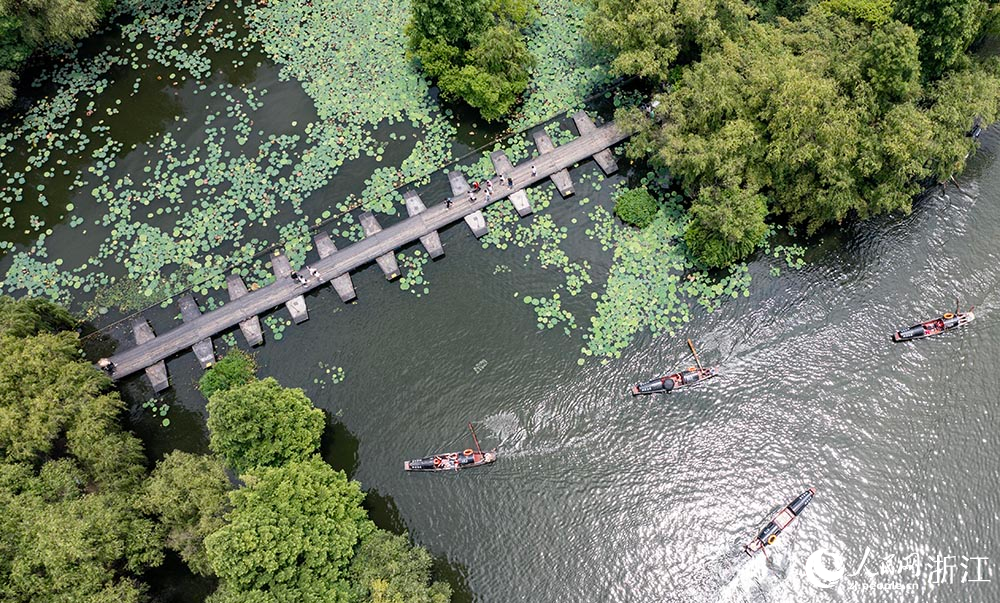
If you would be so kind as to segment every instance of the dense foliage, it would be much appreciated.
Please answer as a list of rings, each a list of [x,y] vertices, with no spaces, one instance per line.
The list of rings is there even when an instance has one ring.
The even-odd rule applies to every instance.
[[[206,504],[185,504],[178,520],[164,522],[196,537],[187,541],[188,546],[203,541],[208,564],[221,581],[218,591],[211,597],[212,603],[255,601],[281,602],[314,601],[444,603],[451,599],[448,585],[430,581],[430,556],[422,549],[411,547],[407,540],[374,528],[361,504],[364,497],[357,482],[349,481],[344,473],[333,469],[318,456],[319,438],[325,424],[322,411],[314,408],[300,389],[284,389],[272,378],[256,381],[253,374],[250,382],[214,393],[209,403],[211,446],[240,471],[245,486],[230,493],[223,526],[206,535],[198,528],[208,517],[213,523],[223,505],[219,502],[218,477],[200,481],[201,486],[190,486]],[[182,479],[192,459],[179,457],[171,479]],[[153,475],[157,480],[163,464]],[[225,358],[218,365],[227,366]]]
[[[377,530],[364,539],[351,562],[348,575],[356,591],[354,595],[356,600],[377,603],[447,603],[450,599],[450,588],[443,582],[430,582],[432,559],[425,549],[411,546],[407,537]]]
[[[648,226],[654,219],[659,209],[659,204],[645,187],[630,189],[623,189],[616,194],[614,212],[623,222],[642,228]]]
[[[617,53],[615,68],[621,73],[635,73],[659,82],[669,81],[670,68],[690,59],[660,99],[655,119],[636,109],[620,112],[619,122],[638,131],[628,149],[633,156],[650,156],[656,165],[667,166],[690,196],[692,220],[685,236],[689,248],[708,266],[723,266],[748,256],[767,231],[765,220],[774,213],[813,232],[823,225],[895,211],[909,212],[912,198],[928,180],[942,181],[961,169],[976,142],[965,135],[977,116],[989,124],[997,118],[1000,74],[996,60],[978,60],[967,52],[990,16],[986,1],[958,0],[942,3],[907,0],[893,4],[878,0],[829,0],[815,5],[799,19],[756,20],[727,3],[713,2],[692,24],[681,19],[685,10],[665,17],[655,3],[594,0],[600,14],[591,20],[592,37]],[[643,22],[647,32],[626,34]],[[658,35],[648,35],[655,24],[665,29]]]
[[[360,485],[325,463],[317,454],[325,419],[299,389],[283,389],[272,379],[258,381],[253,373],[223,370],[228,375],[241,374],[243,384],[215,390],[209,406],[212,441],[232,466],[241,469],[243,487],[235,489],[219,457],[175,451],[165,456],[147,476],[141,443],[118,425],[124,406],[107,377],[83,358],[76,333],[51,331],[76,322],[62,309],[43,301],[0,298],[0,510],[0,600],[21,603],[80,601],[95,603],[140,603],[150,599],[142,578],[143,571],[162,563],[164,547],[176,551],[193,573],[219,578],[220,586],[211,601],[343,601],[351,603],[445,603],[451,599],[449,585],[430,581],[431,558],[423,549],[412,547],[407,539],[377,529],[366,515]],[[218,364],[246,368],[245,357]]]
[[[215,392],[229,389],[236,386],[244,385],[255,380],[257,367],[254,358],[249,354],[238,349],[232,349],[203,374],[198,383],[199,390],[207,398],[211,398]]]
[[[230,489],[230,482],[220,461],[212,456],[192,454],[175,450],[161,460],[146,483],[141,501],[142,508],[148,513],[158,516],[167,532],[166,546],[177,552],[193,573],[206,576],[214,574],[204,549],[204,539],[224,525],[223,514],[228,508],[228,493]]]
[[[364,496],[357,482],[348,481],[343,472],[335,470],[318,457],[289,463],[279,467],[259,468],[244,477],[247,485],[232,494],[232,511],[226,516],[227,524],[204,541],[209,559],[223,586],[219,596],[225,601],[238,591],[244,597],[250,593],[266,591],[271,601],[288,602],[305,600],[326,601],[348,601],[351,588],[345,573],[356,547],[374,528],[361,505]]]
[[[588,29],[592,41],[614,53],[611,69],[621,75],[638,75],[657,82],[665,82],[671,79],[674,66],[696,59],[703,48],[719,46],[723,40],[745,28],[753,9],[742,0],[592,0],[594,10],[588,16]]]
[[[412,16],[406,30],[410,55],[418,60],[423,70],[436,83],[445,99],[460,99],[478,110],[485,119],[493,121],[509,113],[527,87],[531,68],[536,62],[528,50],[522,31],[537,18],[533,5],[524,0],[412,0]]]
[[[110,391],[110,381],[81,357],[76,333],[49,331],[73,322],[65,311],[43,301],[0,298],[0,509],[0,599],[12,602],[66,601],[140,601],[144,589],[138,579],[143,569],[161,563],[163,535],[160,525],[137,510],[139,487],[145,475],[145,460],[139,440],[121,430],[117,420],[124,407],[117,394]]]
[[[308,458],[318,447],[325,424],[323,412],[313,406],[301,389],[282,388],[272,377],[214,393],[208,403],[210,440],[210,448],[225,459],[228,466],[241,473],[257,466],[275,466]]]
[[[11,103],[15,96],[13,85],[17,73],[33,53],[42,48],[55,44],[67,44],[90,34],[98,23],[110,10],[115,0],[0,0],[0,107]]]

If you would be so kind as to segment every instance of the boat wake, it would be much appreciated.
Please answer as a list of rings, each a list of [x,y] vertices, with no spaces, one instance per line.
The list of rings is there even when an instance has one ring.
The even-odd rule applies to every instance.
[[[720,586],[718,590],[716,600],[725,603],[744,603],[768,601],[767,582],[765,578],[768,574],[767,561],[762,555],[748,558],[742,550],[736,549],[718,561],[718,582]]]

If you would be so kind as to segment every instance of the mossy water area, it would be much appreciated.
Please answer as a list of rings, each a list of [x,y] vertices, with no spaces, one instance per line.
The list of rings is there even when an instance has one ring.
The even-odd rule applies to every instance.
[[[687,216],[667,174],[631,164],[617,148],[620,173],[606,178],[590,160],[570,170],[577,194],[564,200],[548,182],[526,191],[536,213],[522,219],[506,201],[484,211],[491,232],[476,240],[461,220],[441,232],[446,255],[433,261],[419,244],[396,250],[403,277],[389,284],[374,265],[353,274],[359,301],[344,305],[328,287],[306,296],[310,319],[295,326],[284,308],[263,316],[265,346],[254,350],[262,374],[304,390],[330,418],[324,456],[368,489],[371,516],[429,549],[461,601],[750,600],[804,600],[816,592],[793,570],[781,576],[762,567],[735,567],[729,552],[773,506],[808,482],[820,487],[815,518],[802,524],[798,547],[844,544],[860,537],[900,556],[927,539],[920,522],[944,521],[950,499],[961,500],[968,452],[927,457],[927,432],[957,443],[980,427],[980,381],[965,382],[961,419],[919,395],[956,361],[980,362],[957,337],[936,348],[890,353],[879,338],[927,309],[919,302],[952,302],[953,292],[991,308],[997,270],[981,270],[982,244],[1000,230],[1000,216],[982,196],[998,178],[992,150],[977,159],[962,188],[923,201],[911,216],[814,238],[807,252],[777,227],[751,262],[724,272],[699,270],[681,242]],[[311,236],[325,230],[341,248],[362,238],[358,213],[372,210],[384,227],[406,217],[402,193],[413,188],[429,206],[448,196],[447,170],[462,169],[471,182],[493,174],[488,152],[502,148],[516,164],[535,153],[529,130],[544,123],[556,145],[577,136],[570,115],[580,107],[606,121],[620,96],[600,57],[582,39],[583,5],[545,0],[528,40],[538,62],[523,103],[510,123],[488,125],[463,108],[443,103],[404,55],[405,2],[232,2],[123,0],[122,14],[106,31],[32,76],[32,100],[7,116],[0,134],[0,271],[3,293],[43,295],[67,304],[100,330],[86,339],[97,353],[133,345],[125,318],[140,311],[158,334],[180,324],[177,296],[190,290],[206,312],[228,302],[224,277],[235,271],[252,288],[273,281],[269,256],[283,248],[295,268],[317,259]],[[193,386],[201,372],[192,353],[167,361],[173,388],[156,397],[141,374],[122,383],[134,426],[154,458],[174,449],[205,450],[205,400]],[[500,446],[501,459],[495,467],[443,476],[404,475],[402,460],[470,446],[469,421],[475,423],[484,447]],[[685,339],[698,344],[702,362],[721,367],[723,379],[667,399],[632,400],[628,385],[693,363]],[[650,228],[624,226],[612,213],[617,190],[646,186],[662,206]],[[885,502],[912,496],[924,479],[960,480],[934,503],[898,520]],[[923,258],[947,247],[943,265],[970,277],[963,285],[910,278],[931,268]],[[164,599],[195,602],[198,588],[176,588],[191,577],[178,570],[163,578]],[[859,363],[894,375],[893,395],[868,414],[870,400],[882,398],[879,378],[855,373]],[[217,352],[245,343],[237,329],[213,338]],[[850,496],[859,491],[875,509],[859,523]],[[839,332],[860,310],[868,314],[867,329]],[[869,417],[861,436],[838,429],[861,421]],[[961,554],[990,554],[963,540]],[[815,401],[816,375],[822,375],[822,403]],[[903,467],[886,482],[886,466]],[[748,433],[769,444],[747,445]]]

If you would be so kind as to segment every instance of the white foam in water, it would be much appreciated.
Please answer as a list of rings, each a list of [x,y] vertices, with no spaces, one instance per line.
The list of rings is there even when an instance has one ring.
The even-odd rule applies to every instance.
[[[766,592],[768,581],[774,579],[763,555],[759,555],[749,558],[742,552],[732,554],[732,558],[726,558],[733,564],[728,576],[722,576],[727,580],[718,590],[718,602],[723,603],[739,603],[747,601],[759,601]]]

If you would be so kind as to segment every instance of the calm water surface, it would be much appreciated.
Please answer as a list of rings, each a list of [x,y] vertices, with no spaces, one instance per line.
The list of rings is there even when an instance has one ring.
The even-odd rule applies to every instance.
[[[384,282],[376,268],[355,275],[360,303],[344,306],[330,289],[308,297],[311,320],[258,350],[261,372],[305,391],[338,422],[326,454],[374,492],[383,523],[407,527],[413,538],[447,563],[453,578],[475,601],[1000,601],[992,566],[999,562],[997,510],[1000,451],[994,407],[1000,379],[1000,269],[995,242],[1000,234],[1000,136],[992,132],[960,183],[921,201],[911,216],[885,218],[824,235],[813,241],[806,268],[770,278],[768,261],[756,259],[751,297],[728,301],[715,314],[698,316],[678,338],[642,336],[615,362],[577,366],[580,338],[536,329],[534,315],[512,293],[545,291],[560,275],[522,265],[520,252],[483,251],[462,224],[443,233],[447,256],[425,269],[432,293],[420,299]],[[169,362],[176,397],[171,428],[152,427],[139,410],[134,414],[155,455],[173,448],[204,449],[204,401],[190,385],[199,373],[191,354]],[[501,460],[493,467],[447,475],[404,474],[401,460],[469,445],[465,421],[476,422],[484,447],[500,444]],[[719,365],[724,377],[681,394],[635,399],[627,391],[628,384],[689,363],[685,337],[698,341],[703,361]],[[739,550],[763,520],[810,484],[819,490],[815,501],[773,549],[770,559],[747,560]],[[889,342],[893,329],[953,308],[956,295],[980,317],[970,328],[909,345]],[[849,576],[827,591],[814,587],[803,568],[809,555],[821,547],[842,555]],[[570,254],[591,258],[596,275],[606,275],[610,259],[582,234],[583,224],[571,227]],[[574,203],[553,204],[556,221],[565,224],[583,211]],[[936,557],[956,566],[943,585],[934,585]],[[344,383],[325,384],[325,364],[345,367]],[[983,583],[960,582],[977,578],[975,563],[962,558],[985,557]],[[573,300],[569,305],[584,321],[593,303]],[[888,558],[894,574],[865,579]],[[136,400],[149,394],[140,380],[126,386]],[[920,569],[897,572],[900,562],[918,560]],[[593,196],[607,204],[607,188]]]

